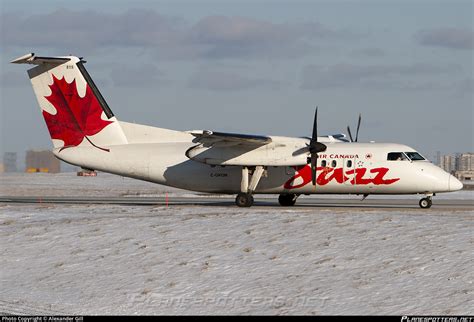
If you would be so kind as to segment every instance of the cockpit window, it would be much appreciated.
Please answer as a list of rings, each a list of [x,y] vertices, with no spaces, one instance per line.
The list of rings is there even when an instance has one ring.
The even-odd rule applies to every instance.
[[[426,160],[425,158],[418,153],[416,152],[405,152],[406,155],[413,161],[417,161]]]
[[[388,161],[401,161],[408,160],[404,153],[402,152],[390,152],[392,153],[388,153],[387,158]]]

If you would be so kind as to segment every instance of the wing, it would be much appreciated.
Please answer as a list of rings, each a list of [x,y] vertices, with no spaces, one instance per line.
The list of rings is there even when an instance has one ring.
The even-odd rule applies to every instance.
[[[267,136],[239,134],[232,133],[216,132],[205,130],[201,131],[189,131],[194,137],[193,142],[197,144],[186,151],[186,156],[192,160],[213,165],[242,165],[266,163],[262,158],[267,158],[267,144],[271,143],[272,139]]]
[[[198,131],[190,131],[189,133],[193,135],[196,138],[192,142],[201,144],[205,147],[218,146],[235,146],[233,145],[247,146],[250,148],[255,148],[259,146],[265,145],[272,142],[271,138],[267,136],[255,135],[240,134],[232,133],[216,132],[208,130],[202,130]]]

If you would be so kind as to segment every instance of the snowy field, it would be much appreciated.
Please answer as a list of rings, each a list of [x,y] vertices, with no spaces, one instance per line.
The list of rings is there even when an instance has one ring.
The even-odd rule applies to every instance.
[[[0,243],[1,247],[0,312],[36,314],[346,314],[474,314],[474,210],[368,209],[283,208],[249,208],[210,206],[136,206],[102,205],[0,204]],[[70,174],[48,175],[0,175],[0,195],[87,195],[121,196],[171,193],[178,195],[191,193],[100,173],[97,178],[80,178]],[[472,194],[462,191],[457,198],[472,198]]]
[[[171,197],[175,196],[202,197],[210,197],[214,198],[219,197],[219,195],[194,192],[174,188],[137,180],[104,173],[99,173],[97,177],[79,177],[74,173],[61,173],[57,174],[37,173],[33,174],[19,173],[11,174],[0,174],[0,196],[92,196],[125,197],[129,196],[158,197],[163,197],[166,193]],[[455,192],[438,194],[434,199],[467,200],[474,200],[474,190],[464,190]],[[316,199],[321,198],[327,199],[327,198],[360,199],[360,196],[352,195],[312,195],[303,197]],[[423,196],[415,195],[395,195],[388,198],[398,199],[415,199],[419,200]],[[277,200],[278,196],[274,195],[257,195],[256,198],[269,198]],[[388,196],[382,196],[370,195],[369,199],[375,199],[379,198],[386,199]],[[221,195],[222,198],[229,198],[229,195]]]

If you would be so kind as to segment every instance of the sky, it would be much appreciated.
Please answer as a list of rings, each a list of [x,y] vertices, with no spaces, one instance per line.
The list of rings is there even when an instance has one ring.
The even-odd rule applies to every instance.
[[[358,115],[363,113],[359,141],[394,142],[410,145],[432,160],[436,152],[449,153],[474,151],[473,114],[474,62],[473,1],[384,0],[374,1],[267,1],[257,0],[183,1],[21,1],[2,0],[0,10],[1,41],[0,46],[0,153],[11,151],[21,153],[30,148],[51,148],[52,144],[26,72],[29,66],[9,64],[12,59],[31,52],[44,56],[77,55],[87,60],[86,67],[116,116],[120,120],[179,130],[206,129],[242,133],[293,136],[311,136],[314,107],[319,106],[319,130],[321,134],[345,133],[347,125],[356,126]]]

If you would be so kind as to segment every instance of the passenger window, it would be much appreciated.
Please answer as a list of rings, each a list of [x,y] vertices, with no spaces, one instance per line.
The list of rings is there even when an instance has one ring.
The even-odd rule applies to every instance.
[[[348,168],[352,167],[352,160],[347,160],[347,166]]]
[[[406,156],[401,152],[390,152],[392,153],[388,153],[387,160],[390,161],[398,161],[407,160]]]
[[[331,167],[334,168],[337,166],[337,161],[335,160],[334,159],[331,163]]]
[[[322,160],[321,163],[321,167],[326,167],[326,160]]]

